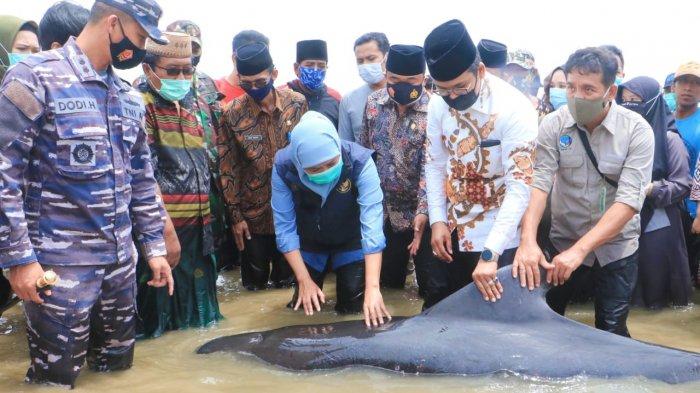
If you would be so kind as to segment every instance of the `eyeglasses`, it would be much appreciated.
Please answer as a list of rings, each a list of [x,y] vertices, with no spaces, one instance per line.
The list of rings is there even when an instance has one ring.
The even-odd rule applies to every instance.
[[[477,81],[475,81],[474,86],[463,88],[444,89],[436,86],[433,89],[433,93],[434,93],[442,97],[447,97],[453,94],[459,96],[467,94],[473,91],[476,86]]]
[[[190,77],[195,73],[196,69],[195,67],[172,68],[167,68],[154,65],[157,68],[164,70],[168,76],[175,77],[179,76],[181,74],[186,77]]]
[[[269,83],[270,79],[260,79],[253,82],[245,81],[240,81],[238,86],[245,90],[248,89],[259,89],[264,87]]]

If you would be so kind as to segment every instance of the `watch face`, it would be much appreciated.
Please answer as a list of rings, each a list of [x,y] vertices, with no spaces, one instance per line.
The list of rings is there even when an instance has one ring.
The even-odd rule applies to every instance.
[[[491,261],[493,258],[493,253],[489,250],[484,250],[481,255],[483,260],[487,261]]]

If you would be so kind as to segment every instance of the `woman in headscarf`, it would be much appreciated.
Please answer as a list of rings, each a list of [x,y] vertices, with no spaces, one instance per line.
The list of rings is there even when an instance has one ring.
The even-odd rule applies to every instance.
[[[0,15],[0,82],[4,77],[5,73],[9,67],[24,59],[30,54],[39,52],[40,48],[38,40],[38,26],[36,22],[23,20],[14,16],[4,15]]]
[[[382,250],[386,247],[383,229],[383,196],[376,167],[371,157],[372,151],[351,142],[341,141],[333,124],[321,113],[310,111],[304,115],[290,134],[290,144],[276,154],[272,175],[272,204],[277,245],[294,271],[298,285],[289,306],[297,310],[301,305],[308,316],[321,309],[320,304],[326,302],[322,289],[325,273],[331,269],[335,271],[337,280],[336,288],[337,300],[335,308],[338,313],[363,312],[367,326],[382,324],[388,316],[379,288]]]
[[[540,100],[537,109],[540,122],[544,116],[559,109],[562,106],[566,105],[567,101],[566,92],[566,76],[562,66],[557,66],[544,80],[544,94]]]
[[[638,278],[633,303],[653,309],[665,307],[670,303],[676,306],[683,306],[689,303],[692,291],[687,252],[681,216],[683,199],[689,194],[691,183],[689,172],[688,153],[682,140],[673,126],[673,120],[661,93],[660,86],[653,78],[641,76],[620,84],[617,100],[621,105],[642,115],[653,128],[655,140],[655,147],[652,174],[652,183],[646,188],[647,196],[641,214],[642,234],[640,238]]]
[[[9,67],[22,59],[24,55],[39,52],[39,47],[37,34],[38,28],[37,23],[30,21],[25,21],[13,16],[0,15],[0,82],[3,79],[6,71]],[[9,283],[0,270],[0,316],[5,308],[9,306],[13,303],[11,287]]]

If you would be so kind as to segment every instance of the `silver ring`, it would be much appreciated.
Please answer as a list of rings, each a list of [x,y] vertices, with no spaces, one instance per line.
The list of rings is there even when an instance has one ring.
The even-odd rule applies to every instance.
[[[493,278],[494,283],[495,282],[498,282],[499,280],[499,279],[497,276]]]
[[[432,254],[435,256],[437,256],[437,253],[434,251],[432,251]]]

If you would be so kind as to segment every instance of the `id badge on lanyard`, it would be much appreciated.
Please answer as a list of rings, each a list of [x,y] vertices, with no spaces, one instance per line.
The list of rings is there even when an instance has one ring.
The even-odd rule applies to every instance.
[[[599,211],[601,214],[605,212],[606,208],[606,198],[607,192],[605,184],[602,184],[600,188],[598,201],[599,203]]]

